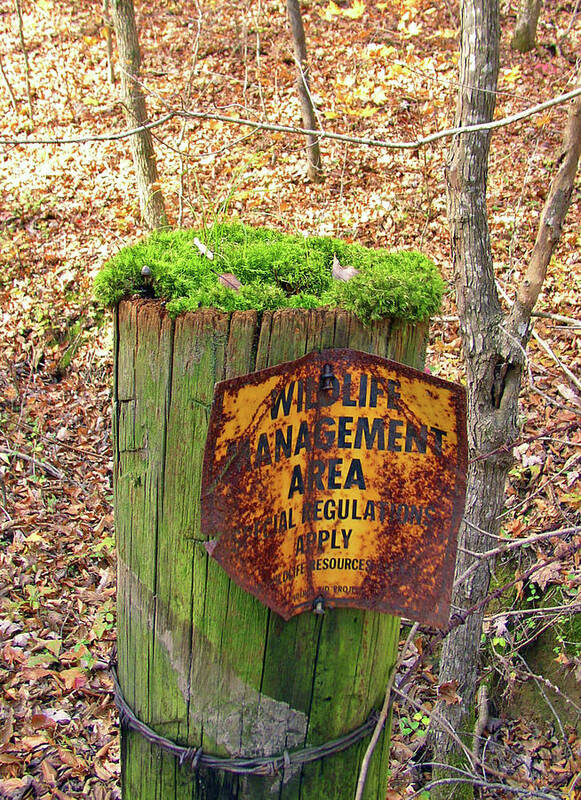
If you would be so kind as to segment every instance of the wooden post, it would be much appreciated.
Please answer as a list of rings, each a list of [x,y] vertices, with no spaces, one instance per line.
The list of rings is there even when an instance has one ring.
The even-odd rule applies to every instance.
[[[117,309],[114,403],[116,525],[118,541],[118,644],[119,678],[125,698],[138,717],[158,733],[181,744],[203,747],[205,753],[224,756],[268,755],[326,742],[358,727],[381,702],[398,646],[399,618],[357,609],[333,609],[321,616],[306,612],[286,622],[236,585],[207,553],[200,532],[200,485],[204,446],[215,382],[297,358],[318,348],[349,347],[422,367],[428,325],[386,320],[367,328],[345,311],[324,309],[265,312],[260,321],[254,311],[226,314],[206,309],[171,320],[157,301],[123,301]],[[281,777],[241,776],[210,770],[192,771],[133,731],[122,729],[122,783],[124,800],[258,800],[275,797],[285,800],[353,800],[359,769],[368,740]],[[372,758],[364,797],[384,800],[387,776],[389,736],[383,735]]]

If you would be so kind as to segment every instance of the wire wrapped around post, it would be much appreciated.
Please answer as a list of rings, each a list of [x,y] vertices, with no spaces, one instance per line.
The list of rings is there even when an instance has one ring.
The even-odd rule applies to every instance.
[[[290,752],[286,750],[280,754],[265,757],[229,758],[215,756],[203,753],[203,749],[183,746],[158,734],[138,718],[124,698],[118,679],[116,668],[112,663],[110,670],[114,686],[115,702],[119,711],[121,723],[135,731],[151,743],[178,759],[180,766],[187,765],[193,770],[202,769],[220,770],[241,775],[273,775],[280,772],[284,773],[289,771],[291,766],[311,763],[344,750],[360,741],[373,731],[380,715],[374,709],[363,724],[346,735],[317,746],[308,747]]]

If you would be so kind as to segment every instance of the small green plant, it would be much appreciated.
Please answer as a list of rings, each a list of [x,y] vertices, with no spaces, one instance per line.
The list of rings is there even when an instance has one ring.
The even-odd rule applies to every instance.
[[[554,633],[556,644],[553,650],[556,656],[563,654],[576,659],[581,657],[581,614],[573,614],[570,618],[554,629]]]
[[[529,603],[533,603],[538,601],[541,597],[537,585],[533,583],[528,585],[527,592],[525,600]]]
[[[96,617],[92,627],[92,633],[94,638],[98,640],[102,638],[105,633],[113,629],[115,624],[115,615],[111,601],[107,601],[102,608],[97,611]]]
[[[92,548],[97,555],[109,554],[113,552],[115,547],[115,535],[106,536]]]
[[[43,597],[51,591],[49,587],[43,587],[32,584],[25,585],[26,600],[32,610],[37,611],[41,606]]]
[[[72,647],[79,660],[80,666],[86,669],[91,669],[97,661],[97,659],[91,652],[89,648],[90,642],[86,639],[82,639]]]
[[[58,498],[53,494],[46,494],[43,499],[45,506],[49,513],[53,513],[57,506],[58,502]]]
[[[420,710],[411,717],[406,716],[399,719],[401,733],[406,736],[411,734],[415,737],[423,737],[427,732],[429,725],[429,717],[424,714]]]

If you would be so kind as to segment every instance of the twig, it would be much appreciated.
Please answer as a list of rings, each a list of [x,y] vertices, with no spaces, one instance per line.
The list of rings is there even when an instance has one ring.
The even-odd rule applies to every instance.
[[[18,459],[27,461],[33,464],[33,466],[38,467],[44,471],[49,475],[59,480],[63,480],[65,476],[55,467],[50,463],[41,461],[32,456],[16,450],[0,447],[0,453],[18,458]]]
[[[112,23],[109,12],[109,0],[103,0],[102,5],[103,22],[106,36],[107,68],[108,80],[111,85],[115,85],[115,76],[113,62],[112,35]]]
[[[105,455],[81,448],[70,445],[50,437],[35,430],[33,426],[21,420],[18,427],[23,427],[30,431],[33,431],[36,436],[50,444],[55,446],[58,448],[62,448],[102,461],[108,461],[109,457]]]
[[[452,629],[463,624],[471,614],[475,613],[487,605],[493,600],[497,599],[501,596],[503,592],[519,583],[526,581],[537,571],[553,563],[558,562],[568,557],[581,549],[581,541],[577,544],[569,544],[566,551],[559,555],[535,564],[521,575],[513,580],[505,584],[486,596],[486,597],[463,612],[454,614],[447,629],[443,633],[442,638],[450,633]]]
[[[546,479],[542,485],[537,488],[534,492],[530,494],[522,501],[516,504],[512,505],[499,515],[497,519],[501,519],[530,502],[533,498],[537,496],[561,475],[575,463],[581,459],[581,454],[570,457],[572,458],[571,463],[567,463],[555,473]]]
[[[445,727],[448,735],[458,746],[464,753],[469,763],[473,766],[472,759],[472,754],[468,748],[461,739],[448,720],[447,720],[434,709],[429,710],[421,703],[400,690],[400,688],[392,687],[392,693],[398,696],[406,703],[410,705],[417,710],[435,719]],[[404,683],[402,679],[400,686]]]
[[[520,437],[514,440],[510,446],[511,449],[525,443],[529,443],[541,439],[549,434],[570,426],[569,422],[565,423],[560,423],[553,427],[527,437]],[[498,448],[470,459],[469,463],[483,460],[500,452],[508,452],[509,448],[508,443]],[[536,390],[534,386],[532,388]]]
[[[6,74],[4,69],[2,56],[0,54],[0,73],[1,73],[7,88],[11,101],[13,109],[16,113],[17,109],[17,104],[14,92]]]
[[[564,33],[559,37],[558,42],[559,45],[563,43],[563,42],[568,36],[574,24],[579,8],[580,0],[577,0],[575,7],[572,13],[571,19],[569,23],[568,27]]]
[[[184,204],[184,196],[186,187],[185,183],[186,169],[183,157],[187,155],[182,151],[182,146],[183,140],[187,126],[187,120],[183,119],[180,132],[175,150],[179,156],[179,177],[178,208],[177,227],[182,228]],[[193,58],[188,80],[184,95],[184,101],[187,105],[191,94],[194,77],[197,67],[201,33],[202,17],[200,8],[198,7],[197,28],[193,51]]]
[[[378,720],[367,748],[362,762],[356,791],[355,800],[361,800],[363,794],[370,761],[390,711],[392,687],[398,670],[405,658],[407,651],[417,632],[419,624],[415,623],[410,630],[399,657],[392,669],[390,673],[386,689],[384,701]]]
[[[353,137],[341,134],[311,129],[299,128],[291,126],[269,124],[241,118],[236,118],[208,112],[197,112],[189,110],[179,112],[179,114],[194,118],[215,120],[234,124],[247,125],[257,129],[301,135],[309,135],[341,141],[354,144],[374,146],[390,149],[414,149],[441,139],[466,133],[488,130],[493,130],[516,122],[581,95],[581,86],[572,91],[504,118],[486,123],[477,124],[463,127],[448,128],[410,142],[374,139],[362,137]]]
[[[564,615],[565,614],[561,611],[553,617],[547,620],[543,619],[539,627],[535,629],[531,634],[517,642],[511,638],[512,649],[516,655],[520,650],[525,648],[530,644],[538,640],[543,633],[557,624]]]
[[[548,405],[565,411],[569,411],[576,414],[580,415],[581,413],[575,408],[573,406],[567,405],[556,400],[546,393],[541,390],[536,386],[530,386],[530,391],[534,393],[539,395]]]
[[[547,678],[532,672],[526,661],[521,654],[517,652],[516,654],[523,663],[526,669],[520,669],[516,668],[516,673],[527,678],[533,678],[537,684],[541,683],[560,697],[566,704],[571,706],[576,711],[578,715],[581,715],[581,707],[576,703],[564,692]]]
[[[524,538],[513,540],[495,548],[484,552],[470,552],[469,554],[478,559],[465,570],[465,571],[454,583],[455,586],[464,582],[480,565],[481,561],[490,559],[515,549],[553,537],[564,536],[581,532],[581,526],[574,526],[574,527],[550,531]]]
[[[555,362],[564,373],[572,384],[581,392],[581,382],[575,375],[559,358],[544,339],[533,329],[532,334],[536,341]]]
[[[562,605],[541,607],[532,609],[520,609],[508,610],[484,617],[484,622],[491,622],[498,619],[506,617],[539,616],[543,616],[553,614],[560,616],[566,613],[575,614],[581,612],[581,603],[571,603]]]
[[[435,709],[429,710],[420,702],[410,697],[398,689],[393,688],[392,692],[400,697],[403,701],[422,713],[427,715],[444,725],[450,737],[465,754],[470,765],[473,769],[478,767],[492,775],[498,778],[509,779],[509,775],[488,765],[480,758],[476,758],[461,739],[448,720]],[[424,762],[425,765],[432,763],[437,766],[434,762]],[[459,768],[455,768],[457,771],[462,772]],[[471,773],[465,772],[464,774],[470,775]]]
[[[524,110],[516,114],[486,123],[446,129],[413,141],[397,141],[351,136],[343,134],[278,124],[264,123],[248,119],[233,117],[216,113],[176,109],[158,120],[136,128],[116,134],[109,134],[61,139],[56,138],[46,139],[0,139],[0,144],[11,145],[69,144],[119,140],[136,134],[145,129],[150,129],[162,125],[175,116],[206,120],[221,121],[230,124],[249,126],[257,130],[286,133],[303,136],[310,135],[358,145],[394,149],[413,150],[440,139],[477,131],[492,130],[509,125],[567,101],[581,95],[581,87],[572,91],[555,97],[550,100]]]
[[[473,761],[476,763],[481,760],[480,749],[480,741],[488,721],[488,692],[486,683],[482,683],[478,690],[476,706],[478,711],[474,729],[472,748]]]
[[[547,319],[560,322],[568,326],[575,327],[581,327],[581,321],[571,317],[563,315],[546,312],[538,311],[533,311],[531,316],[536,317]]]
[[[429,654],[433,652],[434,648],[456,628],[465,623],[469,616],[477,612],[494,600],[498,599],[506,590],[511,588],[520,582],[524,582],[536,572],[550,564],[565,558],[581,549],[581,543],[577,544],[569,544],[567,550],[559,556],[537,563],[517,578],[504,584],[481,600],[466,610],[460,610],[453,614],[446,629],[436,632],[431,629],[432,638],[410,666],[399,683],[399,689],[403,688],[411,679]]]
[[[568,326],[575,327],[573,328],[581,327],[581,321],[575,318],[569,316],[547,312],[537,311],[532,311],[530,316],[561,322]],[[507,303],[511,308],[514,304],[514,301],[508,294],[498,279],[496,283],[497,288]],[[455,317],[450,317],[450,319],[460,320],[457,314]]]
[[[255,72],[259,96],[263,114],[267,120],[268,118],[262,85],[261,78],[260,42],[260,24],[261,4],[261,0],[258,0],[257,7],[255,13],[255,28],[256,32],[255,41],[255,48],[256,68]]]
[[[514,775],[505,773],[490,766],[484,763],[481,759],[475,763],[483,770],[483,779],[485,779],[484,772],[485,771],[498,778],[505,780],[512,780]],[[473,777],[473,775],[465,769],[434,761],[422,761],[424,767],[439,767],[447,769],[461,775],[465,775],[467,777]],[[519,787],[523,789],[526,787]]]
[[[464,778],[458,776],[453,778],[443,778],[428,782],[423,787],[407,797],[406,800],[413,800],[418,797],[423,793],[429,792],[430,789],[436,786],[463,783],[481,787],[487,789],[496,789],[524,796],[527,798],[540,798],[540,800],[560,800],[563,796],[559,794],[551,794],[534,789],[513,786],[503,783],[491,782],[472,776]]]
[[[531,672],[531,674],[539,692],[550,710],[561,734],[561,738],[571,755],[570,747],[568,743],[568,737],[566,736],[563,724],[553,705],[547,695],[537,676]],[[518,650],[514,653],[526,667],[527,663]]]

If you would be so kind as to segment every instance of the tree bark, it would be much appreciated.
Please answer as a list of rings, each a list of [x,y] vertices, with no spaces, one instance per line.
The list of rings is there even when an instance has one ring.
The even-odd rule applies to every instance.
[[[318,126],[309,87],[309,70],[307,60],[305,33],[300,9],[299,0],[287,0],[287,10],[292,33],[297,71],[297,86],[301,107],[303,127],[310,130],[315,130]],[[314,135],[307,135],[307,144],[308,175],[313,182],[321,182],[323,177],[320,150],[318,137]]]
[[[537,25],[541,7],[541,0],[523,0],[519,10],[511,43],[512,48],[521,52],[527,52],[535,48],[536,40]]]
[[[467,375],[469,466],[465,515],[460,534],[456,576],[462,575],[476,560],[470,553],[488,551],[492,543],[490,536],[498,533],[507,474],[511,463],[512,444],[518,435],[517,415],[526,346],[531,334],[531,313],[536,302],[569,205],[581,149],[581,97],[572,102],[559,169],[549,191],[529,267],[517,293],[517,301],[509,316],[503,315],[496,290],[486,211],[486,191],[490,135],[487,131],[464,134],[454,139],[447,164],[448,208],[459,315]],[[462,7],[462,31],[459,90],[456,124],[464,126],[493,119],[499,55],[498,7],[495,0],[465,0]],[[482,608],[445,639],[441,655],[440,682],[457,680],[462,704],[438,706],[438,712],[461,737],[470,736],[483,612]],[[469,580],[455,587],[452,598],[453,610],[460,613],[482,602],[488,591],[492,561],[485,561],[471,574]],[[432,725],[430,737],[435,762],[458,766],[464,758],[440,721]],[[439,800],[450,797],[451,785],[432,787],[430,797]],[[472,787],[464,784],[454,793],[454,798],[472,796]],[[444,769],[434,769],[434,778],[449,776]]]
[[[145,124],[148,120],[145,99],[140,82],[140,51],[134,11],[133,0],[112,0],[111,6],[113,22],[116,34],[121,71],[121,88],[128,123],[131,127]],[[157,168],[151,133],[146,129],[130,137],[130,143],[136,178],[141,213],[144,223],[152,229],[168,225],[163,198],[159,184]]]

